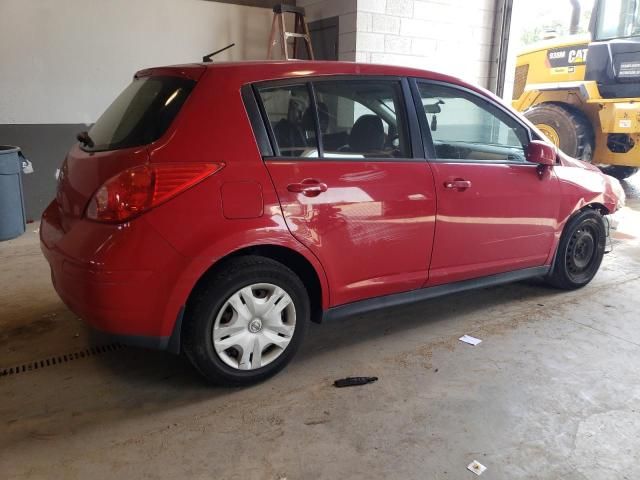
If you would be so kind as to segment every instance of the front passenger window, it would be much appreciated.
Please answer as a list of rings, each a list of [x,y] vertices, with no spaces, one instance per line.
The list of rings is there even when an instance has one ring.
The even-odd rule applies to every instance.
[[[423,111],[418,113],[426,116],[426,123],[430,129],[437,158],[449,160],[500,161],[525,161],[525,151],[529,141],[528,131],[523,126],[505,112],[479,96],[460,89],[435,84],[421,83],[419,89],[423,105]]]

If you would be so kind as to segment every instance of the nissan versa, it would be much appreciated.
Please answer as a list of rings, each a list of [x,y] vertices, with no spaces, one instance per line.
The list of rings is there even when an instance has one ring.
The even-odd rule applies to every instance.
[[[123,343],[183,352],[209,381],[239,385],[263,380],[282,369],[296,353],[310,321],[321,322],[463,290],[539,276],[558,288],[575,289],[590,283],[602,262],[607,234],[604,216],[614,213],[625,200],[618,181],[557,151],[533,126],[490,93],[447,76],[415,69],[336,62],[260,62],[172,66],[141,71],[88,132],[81,133],[62,165],[56,199],[44,211],[40,233],[42,249],[51,267],[53,284],[66,305],[94,328],[116,335]]]

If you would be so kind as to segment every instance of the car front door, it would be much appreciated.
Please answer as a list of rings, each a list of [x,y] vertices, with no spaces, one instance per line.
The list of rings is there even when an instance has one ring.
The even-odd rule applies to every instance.
[[[368,298],[420,288],[426,280],[434,233],[435,197],[432,173],[424,158],[415,112],[407,107],[406,99],[410,97],[407,80],[383,78],[370,79],[341,77],[289,84],[263,84],[255,87],[276,155],[264,159],[275,186],[287,225],[293,235],[319,258],[326,272],[330,285],[330,304],[334,306]],[[412,113],[414,122],[407,121]]]
[[[504,108],[483,95],[448,83],[417,81],[413,86],[418,114],[426,143],[435,182],[438,203],[433,253],[427,285],[436,285],[522,269],[542,266],[549,261],[555,234],[558,230],[559,184],[552,169],[540,170],[537,165],[527,162],[524,155],[532,135],[529,129]]]

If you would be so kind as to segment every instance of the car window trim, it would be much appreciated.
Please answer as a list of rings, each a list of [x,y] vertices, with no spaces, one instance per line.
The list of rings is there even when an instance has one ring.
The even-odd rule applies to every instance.
[[[419,125],[419,121],[413,98],[412,92],[408,78],[404,77],[401,80],[402,95],[404,100],[403,103],[408,127],[407,131],[412,152],[411,157],[415,159],[425,160],[425,155],[424,144],[422,140],[421,130]]]
[[[254,99],[258,106],[262,119],[262,127],[267,133],[270,145],[271,145],[272,157],[280,157],[281,153],[277,142],[275,138],[275,134],[273,130],[272,126],[269,120],[261,97],[258,89],[259,87],[256,83],[251,86],[254,95]],[[271,157],[268,155],[262,154],[263,158],[266,157]],[[300,85],[299,81],[298,83],[292,84],[292,86],[296,85]]]
[[[319,116],[317,105],[317,100],[315,88],[313,82],[307,82],[307,88],[309,93],[310,101],[310,105],[313,117],[314,123],[314,128],[316,135],[316,140],[318,152],[318,159],[323,159],[324,153],[323,139],[321,132]]]
[[[241,87],[241,94],[251,127],[261,156],[273,156],[274,152],[271,141],[263,120],[259,105],[251,85],[245,85]]]
[[[393,162],[397,163],[408,162],[425,162],[424,149],[418,119],[410,89],[409,80],[405,77],[394,75],[344,75],[311,76],[302,78],[269,80],[252,83],[250,87],[262,119],[262,126],[258,129],[266,131],[271,148],[260,151],[264,160],[284,162],[300,161],[343,162]],[[336,80],[359,81],[357,80],[399,82],[402,98],[401,105],[404,110],[405,119],[407,126],[408,143],[411,150],[411,155],[407,157],[393,157],[389,158],[381,157],[351,158],[327,158],[320,155],[322,144],[316,98],[313,84],[323,82]],[[261,88],[300,86],[306,84],[310,90],[310,99],[313,109],[319,157],[292,157],[282,156],[276,141],[274,133],[259,92]],[[324,155],[324,148],[321,153]]]
[[[494,100],[473,90],[463,86],[448,82],[437,80],[433,80],[416,77],[409,78],[414,101],[414,106],[420,127],[425,150],[428,154],[427,160],[431,162],[446,163],[485,164],[526,165],[535,165],[527,161],[526,158],[522,161],[512,160],[491,160],[469,159],[454,159],[438,158],[436,154],[430,127],[427,121],[426,115],[418,115],[419,109],[423,108],[422,103],[422,98],[419,91],[419,84],[436,85],[458,90],[473,96],[485,102],[501,111],[524,129],[527,134],[529,144],[533,139],[533,133],[527,124],[522,121],[507,108]]]

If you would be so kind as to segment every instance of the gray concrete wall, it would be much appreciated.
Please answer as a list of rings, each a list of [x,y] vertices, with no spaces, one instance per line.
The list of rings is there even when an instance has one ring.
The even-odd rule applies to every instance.
[[[14,0],[0,0],[0,57],[2,64],[0,75],[0,143],[20,146],[34,164],[35,173],[24,177],[27,217],[36,220],[55,193],[55,172],[75,138],[76,133],[95,121],[105,109],[130,81],[135,72],[145,67],[199,61],[203,55],[234,42],[236,46],[217,57],[217,61],[264,59],[271,25],[273,1],[244,1],[227,3],[198,0],[59,0],[53,2]],[[247,6],[259,4],[263,7]]]
[[[271,9],[242,6],[198,0],[59,0],[52,2],[13,0],[0,0],[0,57],[2,64],[0,106],[0,124],[40,124],[93,123],[130,81],[136,71],[149,67],[201,61],[203,55],[232,43],[237,45],[216,57],[216,61],[261,59],[265,57],[272,17]]]

